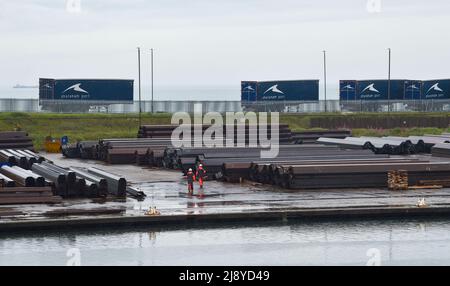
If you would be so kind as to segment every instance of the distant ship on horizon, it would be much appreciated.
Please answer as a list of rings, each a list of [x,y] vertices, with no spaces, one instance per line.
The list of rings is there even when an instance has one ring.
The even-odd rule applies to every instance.
[[[38,86],[30,86],[18,84],[17,83],[14,87],[13,85],[13,88],[38,88]]]

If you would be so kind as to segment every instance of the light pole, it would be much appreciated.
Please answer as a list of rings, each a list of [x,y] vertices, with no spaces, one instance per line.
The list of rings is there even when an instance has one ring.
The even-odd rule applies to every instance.
[[[151,112],[154,113],[154,82],[154,78],[153,59],[153,55],[154,51],[152,47],[151,52]]]
[[[327,112],[327,80],[326,63],[326,50],[323,50],[323,54],[324,58],[323,57],[324,67],[324,92],[325,108],[325,112]]]
[[[140,60],[141,56],[140,47],[137,48],[138,54],[138,83],[139,101],[139,126],[141,126],[141,114],[142,110],[141,103],[141,58]]]
[[[388,113],[390,113],[390,108],[391,90],[391,48],[388,48],[388,59],[389,57],[388,64]]]

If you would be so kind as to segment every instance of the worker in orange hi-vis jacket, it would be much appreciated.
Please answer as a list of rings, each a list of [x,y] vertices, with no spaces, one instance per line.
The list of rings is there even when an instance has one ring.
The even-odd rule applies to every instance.
[[[194,181],[196,180],[195,175],[192,169],[190,168],[186,174],[188,185],[188,193],[189,195],[193,195],[194,189]]]
[[[202,164],[200,164],[197,169],[196,175],[196,179],[197,177],[201,189],[203,189],[204,180],[205,180],[207,176],[206,175],[206,170],[204,169]]]

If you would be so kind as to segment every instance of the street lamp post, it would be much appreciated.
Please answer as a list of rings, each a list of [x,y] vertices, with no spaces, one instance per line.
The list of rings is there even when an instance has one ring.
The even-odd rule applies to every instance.
[[[153,63],[154,63],[153,59],[153,55],[154,51],[152,47],[151,52],[151,112],[154,113],[154,74]]]
[[[391,105],[390,107],[391,91],[391,48],[388,48],[388,59],[389,57],[388,64],[388,113],[390,113]]]
[[[324,49],[323,53],[324,57],[323,59],[324,63],[324,92],[325,108],[325,112],[327,112],[327,80],[326,63],[326,52]]]
[[[140,47],[137,48],[138,52],[138,83],[139,101],[139,126],[141,126],[141,115],[142,111],[141,100],[141,56]]]

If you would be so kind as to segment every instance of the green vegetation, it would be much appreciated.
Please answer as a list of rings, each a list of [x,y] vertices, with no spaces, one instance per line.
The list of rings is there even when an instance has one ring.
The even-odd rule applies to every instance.
[[[138,114],[63,114],[29,113],[0,113],[0,131],[10,131],[18,128],[28,132],[33,139],[36,148],[41,149],[44,143],[45,137],[50,136],[58,138],[64,135],[68,135],[71,142],[75,142],[78,140],[96,140],[104,138],[117,138],[136,137],[139,123]],[[311,118],[324,118],[350,116],[358,120],[363,118],[374,117],[384,118],[387,114],[379,113],[371,113],[353,114],[345,115],[337,113],[332,113],[328,114],[282,114],[279,122],[289,124],[293,131],[312,130],[320,130],[323,128],[311,128]],[[448,128],[403,128],[381,129],[353,129],[354,136],[402,136],[432,134],[439,134],[443,132],[448,132]],[[164,113],[153,114],[146,113],[142,115],[142,124],[170,124],[171,115]],[[389,115],[393,118],[422,118],[427,116],[432,117],[448,117],[450,114],[446,113],[397,113]]]
[[[0,131],[9,131],[14,130],[19,127],[22,131],[27,131],[32,138],[37,149],[42,149],[46,136],[51,136],[55,138],[60,138],[66,134],[71,142],[79,140],[96,140],[104,138],[117,138],[136,137],[139,123],[138,116],[135,114],[124,115],[92,114],[50,114],[28,113],[0,113]],[[142,120],[143,124],[169,124],[171,118],[169,114],[154,114],[156,115],[142,114]]]

